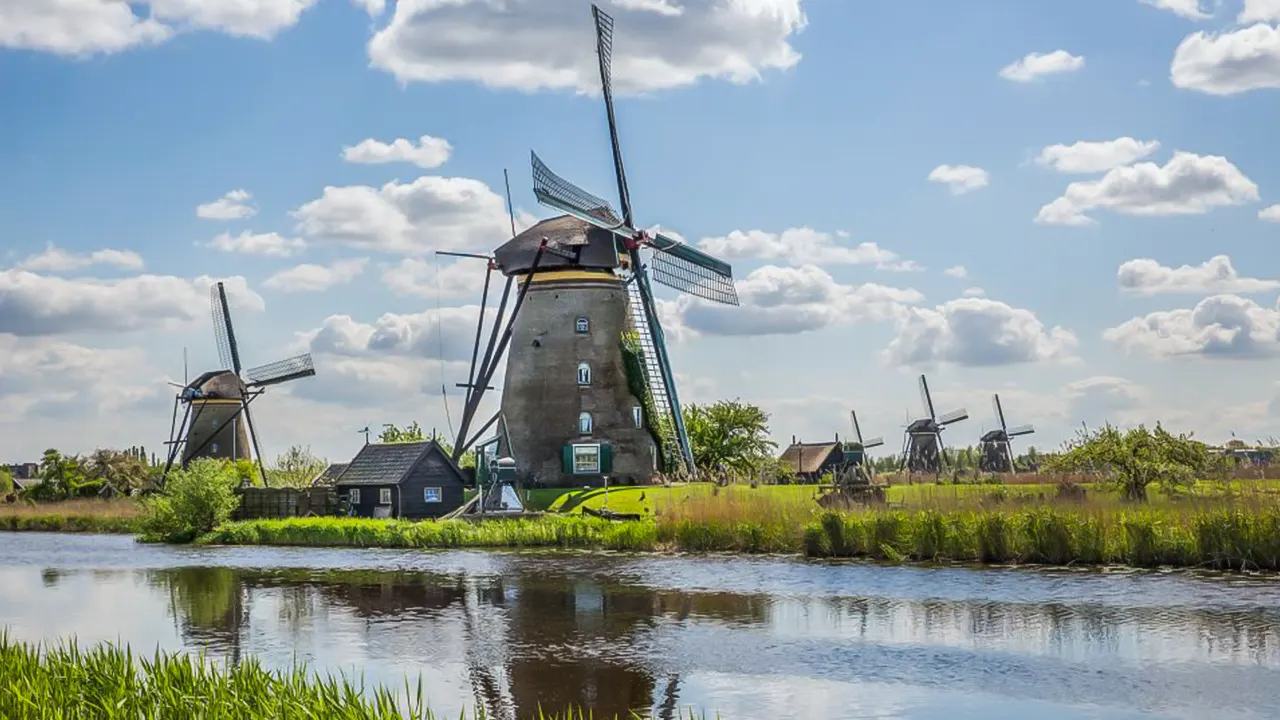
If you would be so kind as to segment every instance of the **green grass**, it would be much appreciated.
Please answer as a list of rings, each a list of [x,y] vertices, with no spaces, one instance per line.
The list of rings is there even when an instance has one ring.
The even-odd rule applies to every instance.
[[[36,504],[22,503],[0,504],[0,531],[78,532],[112,534],[134,534],[139,531],[142,508],[135,500],[81,500]]]
[[[137,720],[141,718],[199,718],[203,720],[255,720],[309,718],[339,720],[425,720],[439,717],[426,707],[422,682],[411,684],[407,679],[401,696],[386,687],[368,688],[345,677],[319,677],[298,664],[286,671],[268,671],[252,658],[224,668],[198,656],[157,652],[149,657],[135,656],[130,649],[108,644],[85,648],[70,643],[46,648],[9,640],[7,632],[0,632],[0,716],[9,720],[52,720],[64,718],[92,718],[96,720]],[[581,709],[562,713],[526,715],[543,720],[584,720],[591,715]],[[483,710],[468,715],[464,710],[458,717],[484,719]],[[685,718],[703,717],[689,713]]]

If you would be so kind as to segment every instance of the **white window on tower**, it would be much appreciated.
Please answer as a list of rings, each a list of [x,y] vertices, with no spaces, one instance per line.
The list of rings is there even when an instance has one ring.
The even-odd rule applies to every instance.
[[[590,435],[593,427],[591,414],[586,412],[581,412],[579,418],[579,422],[578,429],[580,434],[585,435]]]
[[[587,317],[577,317],[575,324],[575,332],[579,334],[587,334],[589,331],[589,321]]]
[[[392,500],[392,493],[391,488],[380,488],[379,493],[379,504],[386,505],[390,505]]]
[[[578,385],[583,386],[591,385],[591,371],[589,365],[585,362],[579,364],[577,368],[577,381]]]
[[[643,408],[640,406],[634,406],[632,411],[634,427],[639,428],[643,427]]]
[[[573,461],[573,473],[578,474],[594,474],[600,472],[600,446],[595,444],[572,445]]]

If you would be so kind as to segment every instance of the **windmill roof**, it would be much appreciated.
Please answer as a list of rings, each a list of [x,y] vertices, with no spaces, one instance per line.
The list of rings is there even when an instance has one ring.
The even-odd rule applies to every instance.
[[[549,247],[572,253],[581,245],[581,253],[577,262],[553,252],[544,252],[538,266],[539,270],[575,268],[600,269],[612,269],[619,266],[616,238],[612,233],[569,215],[564,215],[541,221],[500,246],[494,253],[497,267],[506,275],[528,273],[532,267],[535,256],[543,238],[547,238]]]
[[[912,422],[908,425],[907,432],[936,432],[939,428],[938,424],[933,420],[928,418],[923,418]]]
[[[335,484],[339,486],[368,485],[395,485],[400,483],[425,455],[433,451],[438,452],[460,478],[462,473],[438,444],[432,441],[396,443],[372,443],[364,446],[341,473]]]
[[[981,442],[999,442],[1008,440],[1004,431],[1000,429],[994,429],[983,434],[980,439]]]
[[[821,443],[794,443],[784,450],[779,459],[780,463],[798,473],[810,474],[818,472],[833,452],[842,452],[843,448],[839,442],[825,442]]]

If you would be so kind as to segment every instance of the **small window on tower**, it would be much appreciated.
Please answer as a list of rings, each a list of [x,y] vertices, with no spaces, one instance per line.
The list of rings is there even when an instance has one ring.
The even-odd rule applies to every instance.
[[[589,321],[587,317],[577,317],[575,324],[575,332],[579,334],[587,334],[589,331]]]
[[[589,435],[592,431],[592,417],[590,413],[582,412],[579,417],[579,433],[583,435]]]
[[[639,406],[633,406],[633,422],[635,427],[638,428],[643,427],[643,408]]]
[[[577,381],[578,385],[583,386],[590,385],[591,381],[591,372],[587,363],[579,363],[577,370]]]

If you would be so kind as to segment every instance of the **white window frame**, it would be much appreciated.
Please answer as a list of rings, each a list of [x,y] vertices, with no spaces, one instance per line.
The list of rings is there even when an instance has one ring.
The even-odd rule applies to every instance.
[[[424,487],[423,494],[424,502],[429,503],[441,503],[443,499],[442,487]]]
[[[360,488],[351,488],[348,495],[350,504],[355,505],[360,504]]]
[[[388,487],[379,488],[379,505],[390,505],[392,502],[392,489]]]
[[[578,423],[578,430],[580,435],[590,435],[593,430],[593,419],[590,413],[586,412],[582,412],[579,416]]]
[[[584,316],[581,316],[575,319],[575,334],[589,334],[590,323],[588,318]]]
[[[577,384],[580,386],[589,386],[591,383],[591,370],[588,364],[582,361],[577,368]]]
[[[592,474],[599,474],[601,462],[601,445],[598,443],[588,443],[584,444],[572,444],[573,474],[577,475]],[[583,458],[590,457],[594,458],[594,465],[583,465],[579,463],[580,451]]]
[[[636,405],[638,406],[633,406],[632,413],[634,427],[639,428],[643,427],[643,407]]]

